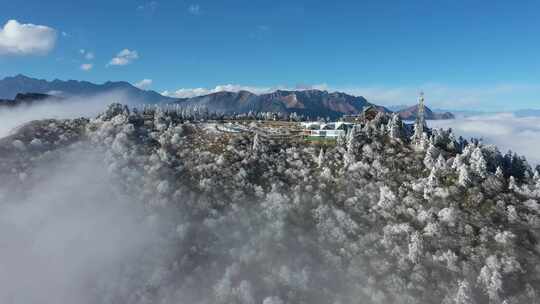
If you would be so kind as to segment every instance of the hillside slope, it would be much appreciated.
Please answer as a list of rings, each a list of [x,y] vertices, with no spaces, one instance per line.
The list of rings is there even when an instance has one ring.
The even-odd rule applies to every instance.
[[[494,147],[456,139],[449,131],[429,130],[417,144],[411,144],[409,129],[404,127],[398,116],[382,115],[362,128],[355,129],[335,144],[319,146],[291,137],[287,140],[271,135],[280,131],[271,124],[253,122],[233,130],[227,124],[191,123],[179,113],[156,111],[136,112],[115,104],[96,119],[86,120],[34,122],[0,142],[0,191],[8,201],[15,202],[43,180],[52,178],[39,173],[44,163],[62,163],[65,153],[97,150],[107,170],[104,177],[125,199],[121,205],[143,210],[147,215],[138,217],[141,226],[156,229],[153,242],[131,249],[129,259],[119,258],[104,266],[98,256],[82,282],[72,281],[70,287],[84,290],[85,302],[108,303],[113,299],[119,303],[338,303],[414,303],[537,303],[540,292],[540,203],[540,175],[516,154],[503,155]],[[21,228],[6,222],[1,230],[16,234]],[[94,231],[82,231],[84,239],[92,239]]]

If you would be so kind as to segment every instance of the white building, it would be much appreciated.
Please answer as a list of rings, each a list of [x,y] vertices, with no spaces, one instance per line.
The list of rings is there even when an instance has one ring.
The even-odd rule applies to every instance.
[[[311,137],[321,137],[336,138],[340,136],[344,136],[348,130],[354,126],[354,124],[349,122],[331,122],[327,123],[321,122],[303,122],[301,124],[303,128],[303,135]]]

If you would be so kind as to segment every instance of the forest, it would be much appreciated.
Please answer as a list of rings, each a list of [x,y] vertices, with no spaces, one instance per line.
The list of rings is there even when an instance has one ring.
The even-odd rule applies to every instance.
[[[66,120],[41,120],[26,124],[0,141],[0,191],[2,236],[22,234],[29,242],[5,238],[7,244],[28,252],[32,256],[47,257],[47,248],[77,265],[60,284],[52,284],[48,292],[26,294],[17,280],[2,282],[0,300],[5,303],[38,303],[31,296],[48,295],[52,304],[68,300],[80,303],[233,303],[244,304],[327,303],[440,303],[451,304],[494,303],[540,303],[540,172],[515,152],[501,153],[496,146],[482,144],[481,140],[457,138],[451,130],[433,129],[410,130],[397,115],[381,113],[371,121],[355,127],[334,142],[326,144],[280,140],[248,132],[222,132],[202,116],[158,109],[140,111],[115,103],[97,117]],[[51,239],[33,231],[21,229],[12,214],[28,220],[43,201],[50,202],[60,228],[50,231],[72,231],[77,225],[64,216],[65,208],[85,203],[85,214],[79,214],[83,223],[104,209],[103,232],[98,228],[72,234],[59,250],[46,246]],[[25,255],[0,253],[0,266],[8,270],[26,263]],[[76,192],[66,196],[59,193],[90,172]],[[269,116],[256,114],[254,124]],[[36,269],[27,270],[30,282]],[[44,228],[38,220],[32,229]],[[85,187],[92,189],[92,195],[86,195]],[[28,212],[16,208],[29,205]]]

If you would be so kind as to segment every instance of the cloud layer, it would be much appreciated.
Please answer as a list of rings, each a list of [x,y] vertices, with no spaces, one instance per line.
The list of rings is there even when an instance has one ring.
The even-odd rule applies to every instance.
[[[160,94],[166,96],[178,98],[187,98],[206,95],[219,92],[226,91],[231,92],[248,91],[255,94],[265,94],[274,92],[277,90],[309,90],[311,89],[328,90],[328,86],[324,84],[314,85],[299,85],[295,87],[284,86],[264,87],[250,86],[246,86],[235,84],[228,84],[224,85],[219,85],[213,88],[181,88],[174,91],[164,91]]]
[[[81,70],[86,71],[88,71],[92,69],[93,68],[93,64],[89,63],[84,63],[86,64],[83,64],[80,66]]]
[[[130,64],[130,63],[139,58],[138,52],[134,50],[124,49],[118,53],[115,57],[111,59],[107,66],[122,66]]]
[[[193,4],[189,6],[188,10],[190,14],[194,15],[198,15],[202,12],[201,11],[200,5],[196,4]]]
[[[55,30],[47,26],[30,24],[22,24],[15,20],[9,20],[0,31],[0,55],[43,55],[48,53],[54,48],[57,38],[57,34]]]
[[[137,88],[145,90],[149,88],[152,85],[153,81],[152,79],[144,79],[134,84]]]
[[[483,138],[484,142],[497,145],[504,154],[509,149],[522,155],[526,156],[529,161],[534,164],[540,164],[540,117],[518,117],[509,113],[501,113],[490,115],[469,117],[451,120],[429,121],[430,127],[445,128],[452,128],[456,134],[468,138],[472,137]]]

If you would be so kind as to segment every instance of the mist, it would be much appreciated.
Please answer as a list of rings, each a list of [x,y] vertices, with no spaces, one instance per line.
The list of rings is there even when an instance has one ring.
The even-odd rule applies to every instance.
[[[11,131],[17,127],[32,120],[47,119],[66,119],[82,117],[93,117],[105,109],[107,105],[116,102],[121,102],[129,105],[131,102],[127,102],[126,93],[120,91],[113,92],[91,96],[73,96],[60,101],[56,100],[44,100],[33,103],[29,105],[22,105],[14,107],[0,107],[0,138],[9,135]]]
[[[100,154],[89,147],[65,150],[36,164],[19,192],[0,186],[0,303],[52,304],[57,303],[108,303],[118,299],[134,299],[135,295],[128,294],[144,283],[140,281],[149,275],[155,265],[151,260],[150,249],[159,247],[166,251],[166,246],[160,245],[156,226],[147,218],[140,201],[120,191],[119,183],[110,176]],[[0,185],[7,185],[7,181],[0,179]]]

